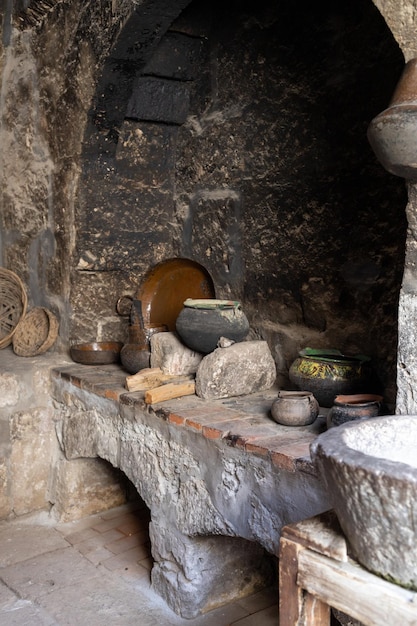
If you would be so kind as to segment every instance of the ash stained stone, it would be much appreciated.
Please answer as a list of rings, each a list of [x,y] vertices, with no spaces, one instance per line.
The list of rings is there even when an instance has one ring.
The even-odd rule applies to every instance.
[[[243,266],[242,233],[242,197],[238,190],[229,188],[223,189],[202,189],[193,194],[188,198],[181,198],[187,208],[183,216],[183,250],[186,256],[192,257],[196,255],[204,260],[204,264],[218,286],[223,289],[229,288],[233,295],[233,300],[242,296],[244,270]],[[176,210],[180,211],[180,202],[178,201]]]
[[[197,37],[190,37],[178,32],[168,32],[160,42],[153,55],[143,69],[143,73],[147,75],[157,76],[185,81],[193,80],[197,77],[199,69],[198,65],[205,44],[204,40]]]
[[[218,348],[211,353],[204,357],[197,371],[196,382],[196,394],[203,399],[223,398],[253,393],[271,388],[275,382],[276,374],[276,365],[266,341],[254,341],[238,342],[227,348]]]
[[[190,95],[188,86],[179,82],[151,77],[139,77],[134,83],[132,96],[127,106],[126,116],[134,119],[168,123],[169,124],[181,124],[185,122],[189,108]]]
[[[151,367],[160,367],[164,374],[177,375],[195,374],[203,357],[200,353],[194,352],[182,343],[175,333],[171,332],[164,332],[158,333],[152,336],[150,341],[151,345]]]

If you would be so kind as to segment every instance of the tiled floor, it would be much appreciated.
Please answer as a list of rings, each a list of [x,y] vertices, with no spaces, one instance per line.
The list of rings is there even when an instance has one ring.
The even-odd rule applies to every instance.
[[[162,599],[154,593],[150,585],[151,558],[148,531],[149,513],[147,508],[139,503],[129,503],[120,507],[74,522],[54,524],[46,514],[0,523],[0,626],[203,626],[278,626],[278,601],[276,587],[258,593],[191,620],[182,619],[170,610]]]

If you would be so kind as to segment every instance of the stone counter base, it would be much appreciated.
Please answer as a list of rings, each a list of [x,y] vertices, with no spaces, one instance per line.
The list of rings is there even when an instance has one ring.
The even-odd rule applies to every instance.
[[[309,444],[325,426],[320,418],[312,426],[300,428],[279,426],[268,415],[276,390],[225,400],[205,401],[193,396],[150,406],[145,404],[142,392],[128,393],[123,385],[126,374],[117,366],[94,367],[73,365],[52,370],[53,395],[59,412],[57,424],[58,439],[69,462],[87,458],[104,458],[129,478],[151,511],[150,535],[154,560],[152,578],[153,586],[175,612],[190,619],[221,604],[245,595],[270,582],[272,571],[271,562],[278,553],[280,533],[284,525],[311,516],[329,508],[329,503],[310,461]]]

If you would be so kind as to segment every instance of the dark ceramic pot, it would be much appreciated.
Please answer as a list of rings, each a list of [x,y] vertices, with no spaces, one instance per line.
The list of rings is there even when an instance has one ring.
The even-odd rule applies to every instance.
[[[142,314],[142,304],[140,300],[136,300],[128,296],[123,296],[117,302],[116,309],[120,315],[127,316],[122,312],[121,303],[125,299],[131,302],[129,317],[128,342],[122,348],[120,352],[120,359],[123,366],[130,374],[134,374],[145,368],[150,367],[150,339],[153,334],[167,330],[166,326],[145,327]]]
[[[159,326],[157,327],[140,329],[139,332],[136,327],[130,328],[129,333],[129,341],[122,348],[120,352],[120,359],[123,366],[129,373],[134,374],[141,370],[150,366],[150,358],[151,354],[150,347],[150,339],[155,333],[163,332],[167,330],[166,326]]]
[[[135,374],[141,370],[150,367],[150,350],[143,346],[133,343],[127,343],[122,348],[120,354],[120,360],[125,370],[131,374]]]
[[[355,394],[351,395],[339,395],[335,397],[333,406],[330,410],[327,417],[327,427],[338,426],[349,421],[365,418],[375,417],[381,415],[381,411],[383,403],[383,396],[372,394]]]
[[[249,323],[241,308],[240,303],[235,301],[208,299],[193,300],[187,298],[176,322],[176,329],[182,341],[192,350],[205,354],[213,351],[216,347],[220,338],[224,337],[235,342],[242,341],[247,335],[249,331]]]
[[[363,393],[368,389],[370,375],[369,362],[369,357],[362,355],[349,356],[343,355],[340,351],[331,349],[318,349],[306,348],[300,352],[300,356],[293,362],[289,370],[289,377],[292,383],[299,389],[309,391],[314,394],[321,407],[332,408],[335,396],[345,394]]]

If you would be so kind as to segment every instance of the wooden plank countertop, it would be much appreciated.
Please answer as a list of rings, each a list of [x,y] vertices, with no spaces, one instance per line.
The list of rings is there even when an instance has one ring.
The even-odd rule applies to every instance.
[[[125,386],[127,374],[120,365],[91,366],[75,364],[62,367],[57,367],[52,370],[52,380],[56,384],[61,380],[87,393],[94,394],[119,405],[136,405],[138,410],[152,412],[158,417],[167,421],[177,428],[191,430],[210,440],[223,439],[229,446],[242,449],[251,454],[269,458],[273,465],[290,472],[300,471],[315,475],[315,469],[310,459],[309,446],[326,427],[324,416],[320,415],[312,425],[301,427],[290,427],[277,424],[270,415],[270,408],[277,395],[277,388],[249,395],[218,400],[204,400],[194,395],[170,400],[147,406],[144,399],[145,392],[128,392]]]

